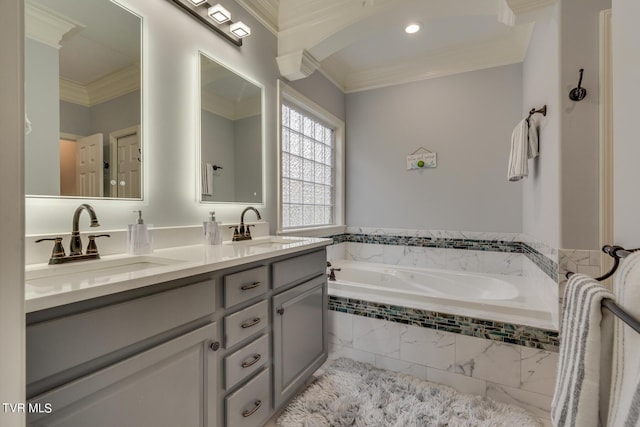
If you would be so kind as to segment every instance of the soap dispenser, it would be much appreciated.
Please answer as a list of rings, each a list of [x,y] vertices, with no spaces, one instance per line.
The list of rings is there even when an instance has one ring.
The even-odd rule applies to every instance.
[[[128,224],[127,243],[127,253],[135,255],[142,255],[151,254],[153,251],[153,236],[149,225],[144,223],[142,216],[142,210],[134,211],[133,212],[138,214],[137,224]]]
[[[214,210],[209,213],[209,219],[203,223],[204,239],[205,245],[218,245],[222,243],[222,226],[220,221],[216,221]]]

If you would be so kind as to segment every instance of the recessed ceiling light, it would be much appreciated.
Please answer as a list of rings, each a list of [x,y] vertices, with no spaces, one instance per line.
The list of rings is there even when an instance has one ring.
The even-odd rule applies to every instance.
[[[417,32],[421,29],[421,25],[418,23],[409,23],[405,28],[405,32],[409,34],[413,34]]]

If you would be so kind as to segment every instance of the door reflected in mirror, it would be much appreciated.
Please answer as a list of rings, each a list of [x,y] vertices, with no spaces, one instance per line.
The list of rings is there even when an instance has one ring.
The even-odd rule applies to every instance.
[[[262,111],[263,89],[200,52],[201,121],[200,126],[200,177],[201,202],[262,203],[263,193],[262,176],[263,136]]]
[[[25,138],[25,194],[33,196],[50,196],[104,198],[142,198],[143,151],[141,129],[141,17],[110,0],[25,0],[25,92],[26,114],[32,128]]]

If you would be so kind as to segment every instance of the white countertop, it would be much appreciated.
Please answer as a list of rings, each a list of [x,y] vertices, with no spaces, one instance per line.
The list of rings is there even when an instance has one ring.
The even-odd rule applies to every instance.
[[[27,313],[143,287],[191,276],[210,272],[314,248],[319,248],[330,244],[332,239],[320,238],[280,237],[267,236],[244,242],[227,242],[216,246],[194,245],[155,250],[150,256],[133,256],[126,254],[103,256],[100,260],[82,261],[56,265],[38,264],[27,265],[25,269],[25,309]]]

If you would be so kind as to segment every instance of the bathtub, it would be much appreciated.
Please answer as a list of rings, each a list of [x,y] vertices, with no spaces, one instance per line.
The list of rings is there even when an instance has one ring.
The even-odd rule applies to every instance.
[[[363,300],[371,302],[394,305],[476,318],[512,323],[546,329],[557,330],[557,326],[548,303],[540,295],[540,284],[528,277],[453,271],[428,268],[420,268],[381,264],[347,260],[332,260],[333,267],[342,270],[335,272],[336,281],[328,281],[329,295]]]

